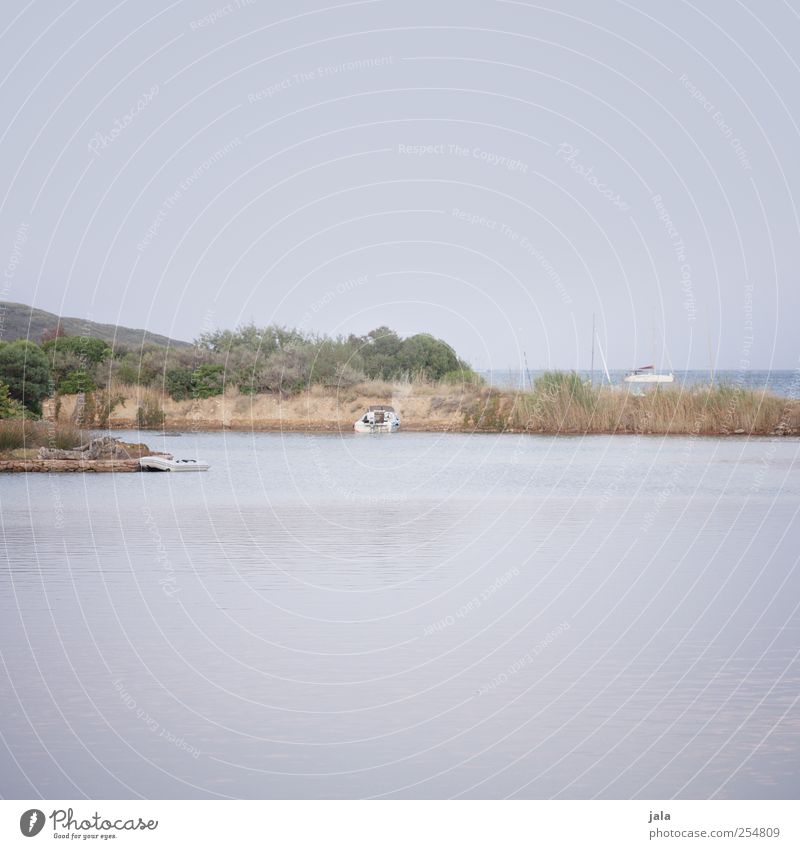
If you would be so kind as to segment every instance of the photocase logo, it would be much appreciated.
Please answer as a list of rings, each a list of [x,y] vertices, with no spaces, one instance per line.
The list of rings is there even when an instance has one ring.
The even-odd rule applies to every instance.
[[[20,818],[20,829],[22,834],[28,837],[32,837],[39,834],[45,824],[45,815],[40,809],[29,809],[22,814]]]

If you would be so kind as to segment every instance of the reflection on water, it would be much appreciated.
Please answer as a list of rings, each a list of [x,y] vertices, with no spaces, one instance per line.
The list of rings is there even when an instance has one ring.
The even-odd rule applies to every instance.
[[[798,571],[800,484],[799,441],[626,437],[556,438],[411,434],[377,437],[247,434],[190,434],[147,438],[152,446],[211,461],[209,474],[5,476],[0,483],[4,567],[0,573],[0,726],[6,746],[0,754],[0,794],[6,797],[506,797],[795,797],[800,779],[797,757],[800,628]]]

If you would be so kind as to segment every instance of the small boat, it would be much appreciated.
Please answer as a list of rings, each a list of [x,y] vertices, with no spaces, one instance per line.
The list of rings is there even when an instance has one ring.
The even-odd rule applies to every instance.
[[[671,373],[658,373],[654,371],[654,365],[647,365],[649,366],[640,367],[625,374],[624,381],[628,383],[643,383],[647,384],[662,383],[670,383],[674,381],[674,375]]]
[[[146,456],[139,459],[140,468],[145,471],[183,472],[194,471],[206,471],[210,468],[209,464],[201,460],[189,459],[185,459],[177,460],[161,456]]]
[[[365,414],[359,420],[354,423],[354,430],[358,433],[389,433],[397,431],[400,425],[400,420],[393,407],[385,405],[374,405],[369,407]]]

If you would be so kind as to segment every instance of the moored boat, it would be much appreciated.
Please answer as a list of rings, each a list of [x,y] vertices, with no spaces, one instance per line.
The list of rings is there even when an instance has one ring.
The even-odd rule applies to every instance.
[[[393,407],[386,405],[374,405],[369,407],[365,413],[359,420],[354,423],[354,430],[358,433],[388,433],[398,431],[400,424],[400,420]]]
[[[140,458],[139,462],[140,468],[144,471],[164,471],[168,472],[205,471],[209,469],[210,465],[203,460],[187,459],[176,460],[171,458],[160,456],[147,456]]]
[[[670,383],[674,381],[674,375],[671,373],[659,373],[654,371],[654,366],[650,365],[634,369],[625,375],[624,381],[628,383],[643,383],[647,384],[662,383]]]

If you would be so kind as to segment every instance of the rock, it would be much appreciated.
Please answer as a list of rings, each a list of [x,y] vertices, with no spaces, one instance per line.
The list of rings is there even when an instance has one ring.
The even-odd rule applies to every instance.
[[[73,449],[60,449],[43,447],[39,449],[38,458],[44,460],[88,460],[111,459],[134,459],[140,456],[145,456],[150,450],[144,445],[128,446],[120,440],[109,436],[102,436],[94,439],[83,445]],[[134,453],[128,450],[133,447]]]
[[[56,472],[140,472],[138,460],[115,460],[103,459],[99,460],[49,459],[35,459],[33,460],[0,460],[0,472],[40,472],[45,473]]]

